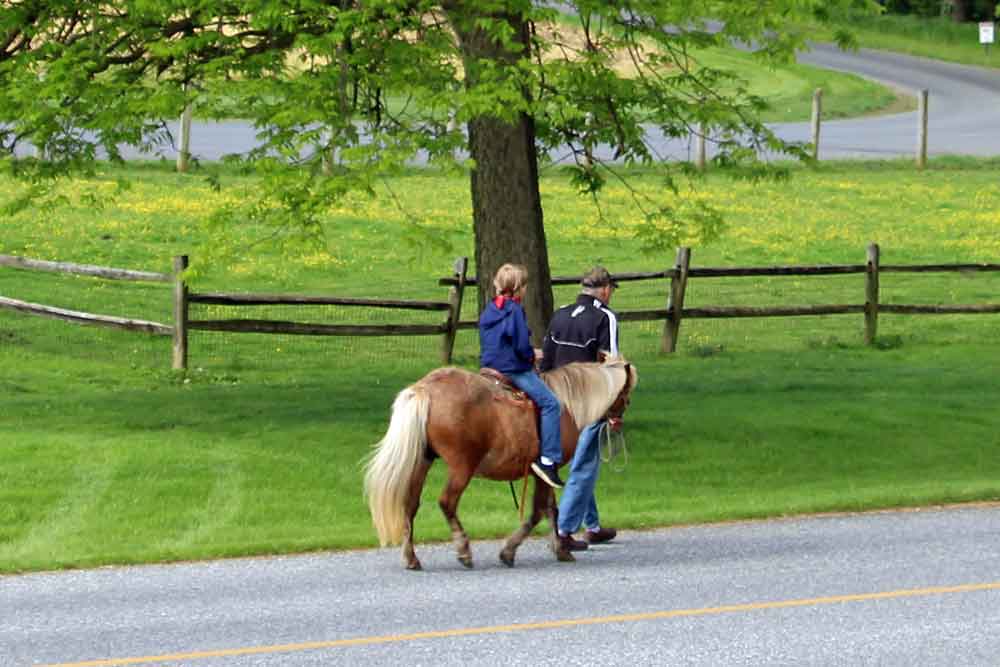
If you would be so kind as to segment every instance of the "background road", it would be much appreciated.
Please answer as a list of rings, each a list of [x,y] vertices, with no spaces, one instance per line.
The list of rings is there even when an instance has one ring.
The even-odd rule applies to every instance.
[[[813,51],[800,55],[799,62],[855,73],[879,81],[914,96],[922,89],[929,90],[928,153],[988,156],[1000,154],[1000,70],[958,65],[922,58],[865,49],[849,54],[829,45],[814,45]],[[917,112],[888,116],[826,122],[821,129],[820,158],[886,157],[915,154],[917,143]],[[811,141],[808,123],[776,125],[779,135],[790,140]]]
[[[879,81],[914,97],[924,88],[930,91],[928,152],[932,155],[951,154],[985,156],[1000,154],[1000,71],[947,63],[921,58],[866,49],[854,53],[843,52],[831,45],[816,44],[811,51],[799,55],[799,62],[854,73]],[[821,130],[820,158],[887,158],[914,155],[917,147],[918,114],[914,111],[901,114],[824,122]],[[227,154],[247,151],[258,144],[253,127],[242,120],[217,123],[194,122],[192,129],[192,153],[202,160],[216,160]],[[694,148],[690,141],[666,139],[653,130],[650,143],[657,154],[665,158],[690,160]],[[811,142],[809,122],[776,124],[772,126],[781,138],[791,141]],[[167,148],[161,154],[168,159],[176,159],[176,151]],[[597,153],[607,159],[611,151],[598,149]],[[177,137],[177,126],[175,122],[170,129]],[[125,157],[140,157],[136,152],[130,152]],[[563,155],[553,154],[553,159],[560,160]]]
[[[1000,504],[691,527],[622,534],[616,542],[591,549],[572,563],[557,563],[540,538],[525,542],[514,570],[498,563],[499,542],[475,542],[476,568],[468,572],[457,563],[450,545],[417,545],[426,571],[404,572],[396,549],[0,577],[0,664],[297,665],[699,665],[997,665],[1000,654]],[[425,507],[423,521],[444,520]]]

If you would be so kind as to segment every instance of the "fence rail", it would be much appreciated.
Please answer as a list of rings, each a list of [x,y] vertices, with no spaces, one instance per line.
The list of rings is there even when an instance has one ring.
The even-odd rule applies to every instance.
[[[452,306],[446,302],[397,300],[303,295],[220,293],[193,293],[188,296],[188,302],[195,303],[234,306],[265,305],[327,305],[360,306],[431,311],[447,311]]]
[[[707,267],[689,268],[687,276],[700,278],[731,277],[800,276],[860,274],[867,272],[867,264],[754,267]],[[912,265],[884,265],[880,267],[880,272],[920,273],[939,272],[981,272],[1000,271],[1000,264],[982,263],[957,263],[953,264]],[[667,278],[675,278],[678,274],[676,267],[661,271],[653,272],[631,272],[613,274],[617,282],[625,282]],[[579,284],[580,276],[560,276],[552,278],[552,285],[564,285]],[[456,285],[456,278],[446,277],[438,280],[439,285]],[[466,281],[465,285],[478,285],[477,278],[471,275]]]
[[[160,273],[64,262],[58,262],[34,259],[8,255],[0,255],[0,266],[28,270],[35,270],[68,274],[82,275],[117,280],[159,282],[169,282],[173,281],[173,275]]]
[[[170,336],[174,333],[172,326],[150,321],[95,314],[65,309],[8,298],[0,296],[0,308],[4,308],[45,317],[86,325],[101,326],[146,333],[154,335]]]

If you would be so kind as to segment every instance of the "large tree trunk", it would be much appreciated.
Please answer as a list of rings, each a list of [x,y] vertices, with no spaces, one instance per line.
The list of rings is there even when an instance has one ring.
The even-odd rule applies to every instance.
[[[499,266],[507,262],[524,265],[530,273],[525,305],[534,343],[540,346],[553,310],[553,299],[539,187],[534,119],[522,112],[512,121],[492,116],[479,116],[468,123],[470,153],[476,164],[471,175],[476,261],[480,311],[493,296],[492,278]],[[465,59],[467,85],[474,86],[477,80],[477,61],[486,60],[512,62],[521,55],[504,49],[474,24],[476,2],[449,3],[449,16],[460,41]],[[517,41],[524,49],[528,48],[528,26],[516,17],[504,16],[519,37]]]
[[[492,277],[502,263],[509,262],[526,265],[529,273],[528,289],[524,304],[535,343],[540,345],[552,313],[553,305],[551,282],[539,189],[533,119],[522,115],[519,124],[513,125],[487,118],[474,119],[469,125],[471,154],[477,165],[471,175],[477,271],[480,309],[493,296]]]

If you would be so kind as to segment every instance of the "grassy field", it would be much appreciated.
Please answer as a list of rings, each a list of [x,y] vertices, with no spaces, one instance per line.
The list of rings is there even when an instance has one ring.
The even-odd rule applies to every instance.
[[[823,119],[830,120],[892,112],[902,112],[916,108],[915,99],[898,93],[880,84],[858,76],[796,63],[766,67],[745,52],[734,49],[711,49],[697,54],[698,61],[705,65],[733,72],[746,82],[748,91],[767,100],[770,108],[760,116],[767,122],[786,122],[807,121],[811,118],[813,94],[818,88],[823,90]]]
[[[383,433],[394,394],[438,364],[437,338],[333,339],[195,334],[188,374],[169,372],[170,342],[0,312],[0,572],[374,546],[375,538],[362,500],[359,461]],[[877,347],[864,347],[861,316],[684,322],[677,355],[657,355],[661,323],[624,324],[621,344],[640,370],[640,384],[625,427],[631,459],[606,466],[597,492],[606,524],[628,528],[834,510],[851,510],[1000,498],[996,316],[910,317],[883,315]],[[467,181],[416,171],[385,184],[396,197],[355,197],[329,208],[325,245],[295,256],[253,244],[264,231],[246,225],[222,240],[202,222],[217,204],[239,199],[254,181],[223,172],[223,192],[214,192],[198,175],[182,177],[156,166],[132,169],[133,187],[97,209],[86,193],[112,191],[120,172],[65,185],[65,202],[49,210],[20,213],[4,221],[0,253],[164,271],[175,253],[191,255],[194,288],[440,299],[447,293],[435,283],[472,244]],[[713,173],[682,198],[711,200],[728,220],[723,236],[710,244],[691,237],[694,265],[725,266],[862,262],[868,241],[881,243],[884,263],[1000,262],[1000,162],[938,159],[923,173],[904,163],[824,164],[816,170],[795,168],[790,182],[752,184]],[[612,186],[599,214],[554,171],[542,179],[547,231],[554,274],[575,274],[596,261],[616,271],[655,270],[673,264],[673,254],[643,254],[634,233],[643,220],[627,191]],[[0,295],[169,323],[170,300],[166,288],[0,269]],[[687,305],[862,302],[863,277],[692,280]],[[898,303],[997,303],[1000,275],[883,275],[883,301]],[[507,534],[517,522],[507,486],[478,481],[464,498],[460,516],[474,539]],[[328,308],[315,311],[262,309],[245,316],[337,322],[400,321],[398,314]],[[436,506],[444,468],[434,467],[416,527],[419,541],[447,539],[447,527]],[[663,307],[666,282],[645,282],[620,289],[612,305],[620,309]],[[461,333],[456,363],[474,367],[478,348],[472,331]],[[634,181],[647,193],[661,188],[655,177],[637,172]],[[219,245],[239,249],[224,266],[216,255]],[[3,181],[0,198],[14,194],[16,185]],[[559,289],[557,302],[571,300],[574,289]]]
[[[879,17],[863,16],[845,19],[843,25],[854,33],[862,47],[903,53],[952,62],[995,68],[1000,67],[1000,56],[996,43],[987,49],[979,41],[978,22],[956,23],[949,18],[938,17],[930,18],[887,14]],[[824,29],[818,29],[817,39],[832,40],[832,34]]]

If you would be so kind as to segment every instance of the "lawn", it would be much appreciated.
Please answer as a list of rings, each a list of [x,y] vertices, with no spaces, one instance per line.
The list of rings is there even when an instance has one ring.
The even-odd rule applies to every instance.
[[[438,338],[335,339],[194,333],[188,374],[171,373],[169,341],[0,312],[0,572],[375,546],[363,500],[359,462],[383,433],[394,394],[438,364]],[[623,324],[622,347],[640,369],[640,383],[625,425],[630,456],[606,466],[597,492],[606,523],[623,529],[810,512],[1000,499],[996,315],[927,317],[882,315],[878,346],[862,345],[863,318],[852,316],[685,321],[676,355],[657,354],[662,322]],[[316,293],[443,300],[447,292],[437,284],[456,256],[472,254],[467,180],[417,170],[386,182],[379,198],[352,197],[328,209],[324,244],[295,253],[254,243],[266,231],[247,225],[227,230],[225,238],[204,222],[214,207],[254,188],[254,180],[223,170],[221,192],[207,185],[201,172],[184,178],[156,165],[129,169],[132,186],[99,208],[86,193],[113,191],[121,171],[65,184],[61,204],[5,218],[0,253],[167,272],[173,254],[191,255],[193,289]],[[825,163],[816,169],[795,168],[789,181],[750,183],[714,173],[681,193],[677,206],[709,200],[725,215],[726,227],[716,241],[690,236],[694,266],[750,266],[863,262],[868,241],[881,243],[884,263],[1000,262],[1000,194],[997,161],[939,159],[919,173],[907,162]],[[571,275],[598,261],[617,271],[652,271],[673,265],[673,251],[643,253],[636,232],[645,220],[626,189],[611,185],[600,210],[575,195],[566,177],[554,169],[543,176],[542,189],[553,274]],[[170,293],[162,285],[139,286],[0,268],[0,296],[170,322]],[[863,276],[838,277],[692,280],[687,306],[861,302]],[[883,301],[902,303],[997,303],[998,274],[884,274]],[[476,481],[462,500],[461,517],[473,539],[509,534],[517,520],[507,485]],[[328,307],[314,310],[262,308],[254,316],[332,322],[399,321],[398,313]],[[418,541],[449,538],[435,501],[444,479],[440,464],[433,469],[417,524]],[[621,310],[664,306],[665,280],[623,286],[612,305]],[[455,362],[474,367],[478,350],[473,332],[461,332]],[[633,182],[644,193],[662,190],[656,176],[636,171]],[[0,198],[16,193],[17,185],[0,180]],[[573,288],[559,288],[556,302],[571,300]]]
[[[885,14],[877,17],[867,16],[845,17],[841,24],[855,35],[861,47],[903,53],[946,61],[992,68],[1000,67],[1000,54],[995,44],[988,48],[979,42],[979,28],[976,22],[957,23],[946,17],[923,18],[915,16]],[[832,32],[825,28],[817,27],[817,39],[832,41]]]

